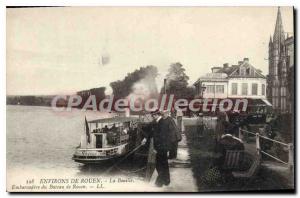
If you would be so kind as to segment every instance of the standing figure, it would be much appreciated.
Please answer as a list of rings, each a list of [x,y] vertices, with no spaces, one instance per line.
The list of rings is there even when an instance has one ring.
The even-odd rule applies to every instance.
[[[164,111],[162,114],[162,118],[166,125],[168,125],[167,128],[170,134],[170,141],[171,143],[169,153],[169,159],[173,159],[177,158],[178,141],[179,143],[182,139],[181,132],[177,126],[177,125],[172,117],[171,118],[168,111]]]
[[[229,118],[229,122],[232,124],[232,128],[230,130],[230,134],[235,135],[233,136],[238,137],[239,131],[239,127],[241,126],[242,120],[241,116],[239,112],[240,111],[233,111],[233,112],[230,116]]]
[[[162,117],[161,113],[157,110],[153,112],[152,111],[152,116],[155,121],[153,133],[154,147],[157,153],[156,154],[156,169],[158,173],[158,176],[155,183],[157,187],[161,187],[164,185],[169,185],[170,181],[170,177],[168,159],[168,152],[170,149],[171,143],[170,139],[171,135],[169,128],[169,120],[162,119]]]
[[[221,136],[225,134],[225,130],[226,122],[230,121],[229,120],[227,115],[226,112],[218,112],[217,117],[216,133],[216,138],[218,142],[221,138]]]

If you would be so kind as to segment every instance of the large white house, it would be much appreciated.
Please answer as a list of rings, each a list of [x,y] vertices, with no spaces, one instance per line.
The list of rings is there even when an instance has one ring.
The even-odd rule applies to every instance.
[[[238,62],[238,65],[234,65],[230,66],[227,63],[222,66],[224,67],[213,67],[212,72],[200,77],[194,84],[196,88],[196,96],[204,98],[243,98],[262,99],[266,99],[266,78],[260,71],[250,64],[248,58],[244,58],[244,60]]]

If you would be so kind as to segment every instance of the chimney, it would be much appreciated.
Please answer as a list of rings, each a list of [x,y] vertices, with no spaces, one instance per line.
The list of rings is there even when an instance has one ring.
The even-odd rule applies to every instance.
[[[229,67],[229,64],[228,63],[224,63],[223,66],[224,69]]]
[[[211,68],[212,72],[212,73],[216,73],[221,69],[223,68],[221,67],[213,67]]]
[[[248,62],[247,63],[249,62],[249,58],[244,58],[244,62]]]

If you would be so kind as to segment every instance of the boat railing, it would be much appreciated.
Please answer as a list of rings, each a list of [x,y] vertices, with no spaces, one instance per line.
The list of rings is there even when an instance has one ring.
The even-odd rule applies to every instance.
[[[81,151],[98,151],[96,152],[100,151],[104,151],[114,149],[115,146],[113,146],[111,147],[97,148],[79,148],[76,150]]]

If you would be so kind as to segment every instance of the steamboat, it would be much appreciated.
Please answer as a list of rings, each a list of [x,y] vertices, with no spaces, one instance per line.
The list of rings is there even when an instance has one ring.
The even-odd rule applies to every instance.
[[[87,121],[85,117],[85,133],[81,137],[80,144],[76,149],[72,159],[76,162],[85,164],[102,163],[113,160],[117,159],[129,153],[140,144],[142,139],[140,131],[138,125],[143,120],[139,117],[132,116],[126,117],[116,116],[118,117],[106,118],[100,119]]]

